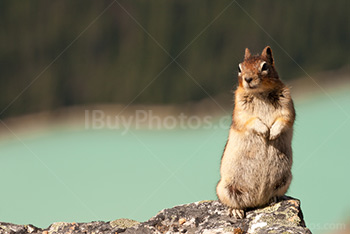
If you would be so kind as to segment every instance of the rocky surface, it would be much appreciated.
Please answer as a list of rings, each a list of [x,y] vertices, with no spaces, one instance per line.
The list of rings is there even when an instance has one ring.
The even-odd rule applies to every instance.
[[[255,233],[311,233],[305,226],[299,200],[286,196],[276,203],[266,207],[249,211],[246,218],[241,220],[230,218],[227,214],[227,209],[217,201],[204,201],[178,206],[160,211],[158,214],[147,221],[142,223],[127,219],[120,219],[109,222],[73,223],[54,223],[46,229],[41,229],[31,225],[18,225],[0,222],[0,234],[23,234],[27,233],[38,234],[69,234],[73,233],[110,234],[159,234],[163,233],[170,234],[176,233],[197,234],[232,234]]]

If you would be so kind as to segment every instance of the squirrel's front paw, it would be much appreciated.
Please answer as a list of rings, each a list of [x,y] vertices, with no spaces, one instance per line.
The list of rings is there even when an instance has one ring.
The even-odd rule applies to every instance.
[[[270,128],[269,140],[274,140],[278,138],[280,136],[282,128],[281,124],[278,122],[276,122],[276,123],[272,125],[271,130]]]
[[[265,124],[260,121],[255,125],[254,131],[258,134],[265,138],[269,138],[268,137],[270,133],[270,130]]]

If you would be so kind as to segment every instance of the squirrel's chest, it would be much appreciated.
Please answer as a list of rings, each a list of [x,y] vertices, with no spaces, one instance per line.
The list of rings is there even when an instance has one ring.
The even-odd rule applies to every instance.
[[[252,98],[247,98],[247,99],[243,104],[243,108],[247,113],[253,117],[259,117],[265,124],[270,125],[272,124],[279,115],[281,110],[279,103],[277,101],[268,99]]]

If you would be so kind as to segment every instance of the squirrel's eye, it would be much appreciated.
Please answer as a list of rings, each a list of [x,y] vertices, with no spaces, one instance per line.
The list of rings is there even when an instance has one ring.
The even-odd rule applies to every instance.
[[[238,73],[241,73],[241,66],[239,64],[238,69]]]
[[[268,68],[266,63],[265,61],[261,69],[261,72],[269,70],[268,69]]]

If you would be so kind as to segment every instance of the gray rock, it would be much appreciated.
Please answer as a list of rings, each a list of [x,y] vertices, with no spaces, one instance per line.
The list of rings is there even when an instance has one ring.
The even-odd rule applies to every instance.
[[[304,222],[299,200],[285,196],[279,202],[263,208],[253,209],[246,213],[246,218],[240,220],[232,218],[227,215],[227,208],[217,201],[204,201],[178,206],[160,211],[158,214],[147,221],[142,223],[127,219],[120,219],[110,222],[72,223],[55,223],[51,225],[46,229],[40,229],[30,225],[17,225],[6,223],[0,223],[0,233],[12,234],[37,233],[44,234],[83,233],[108,234],[112,233],[135,234],[159,234],[163,233],[170,234],[180,233],[193,234],[232,234],[255,233],[259,234],[268,233],[297,233],[295,234],[312,233],[306,227]]]

